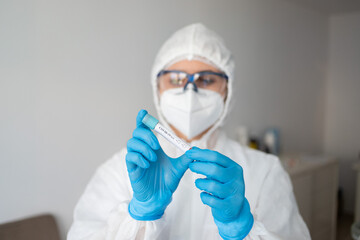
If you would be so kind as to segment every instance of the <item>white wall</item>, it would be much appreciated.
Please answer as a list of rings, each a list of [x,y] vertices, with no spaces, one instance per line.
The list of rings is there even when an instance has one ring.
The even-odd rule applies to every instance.
[[[278,126],[281,130],[284,151],[322,152],[322,144],[324,112],[324,87],[328,29],[326,16],[280,0],[231,0],[226,2],[213,0],[155,1],[66,1],[19,0],[17,1],[0,1],[0,223],[37,213],[48,212],[55,214],[60,225],[63,238],[71,223],[72,212],[75,205],[96,167],[125,145],[135,125],[136,112],[143,107],[154,113],[149,81],[150,68],[158,48],[173,31],[189,23],[201,21],[223,36],[236,57],[237,71],[236,103],[226,129],[230,130],[241,124],[245,124],[255,133],[259,133],[268,126]]]
[[[360,50],[360,12],[355,13],[331,16],[330,21],[329,48],[329,70],[326,88],[326,104],[324,150],[329,154],[338,157],[340,161],[340,185],[344,191],[344,210],[353,213],[355,202],[355,173],[352,168],[354,161],[358,160],[360,152]]]

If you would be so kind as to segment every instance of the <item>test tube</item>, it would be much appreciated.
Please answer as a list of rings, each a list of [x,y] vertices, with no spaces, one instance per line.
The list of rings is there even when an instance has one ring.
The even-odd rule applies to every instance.
[[[163,126],[161,125],[157,119],[149,114],[146,114],[142,120],[142,121],[146,126],[158,133],[166,139],[177,147],[184,152],[192,148],[189,145]]]

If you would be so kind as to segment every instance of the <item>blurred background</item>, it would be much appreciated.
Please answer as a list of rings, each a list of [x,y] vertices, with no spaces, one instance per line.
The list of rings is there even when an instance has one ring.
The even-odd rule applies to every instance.
[[[235,101],[225,129],[232,138],[239,139],[239,129],[245,129],[248,135],[260,139],[266,129],[275,128],[279,131],[280,145],[280,156],[292,178],[300,210],[312,233],[314,239],[329,239],[340,233],[338,220],[347,215],[344,234],[350,236],[350,224],[355,223],[357,166],[360,144],[360,1],[352,0],[208,0],[106,1],[0,0],[0,224],[14,221],[38,214],[51,213],[55,218],[63,240],[72,222],[72,213],[75,205],[97,167],[125,146],[134,128],[137,112],[143,108],[156,115],[150,84],[150,72],[155,55],[164,41],[176,30],[190,23],[201,22],[222,36],[236,58]],[[314,200],[318,190],[310,187],[314,181],[328,183],[327,177],[331,180],[328,191]],[[320,231],[332,232],[328,236]],[[306,166],[298,171],[297,166]]]

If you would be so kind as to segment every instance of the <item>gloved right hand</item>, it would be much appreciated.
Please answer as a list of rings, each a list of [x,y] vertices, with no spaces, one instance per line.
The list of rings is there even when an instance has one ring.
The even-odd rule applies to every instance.
[[[222,238],[227,240],[244,239],[249,233],[253,226],[254,220],[249,203],[245,196],[245,185],[242,167],[230,158],[218,152],[211,150],[194,147],[186,153],[187,157],[197,160],[189,165],[190,171],[207,176],[205,178],[195,180],[196,187],[203,191],[200,196],[203,203],[211,207],[213,217]]]
[[[127,142],[127,149],[126,162],[128,173],[133,191],[133,197],[129,205],[128,211],[134,219],[144,221],[149,221],[161,218],[166,208],[171,201],[172,195],[176,189],[182,177],[188,168],[189,165],[192,160],[184,154],[178,158],[171,158],[165,154],[153,132],[146,126],[142,122],[143,117],[147,114],[147,110],[140,110],[135,121],[137,126],[133,133],[133,137]]]

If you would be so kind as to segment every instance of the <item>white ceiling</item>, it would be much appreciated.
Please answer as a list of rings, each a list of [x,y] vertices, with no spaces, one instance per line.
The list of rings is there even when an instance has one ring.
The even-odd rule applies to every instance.
[[[293,2],[299,5],[301,5],[305,7],[317,10],[324,13],[331,14],[337,14],[353,12],[360,11],[360,0],[287,0],[285,1]]]

